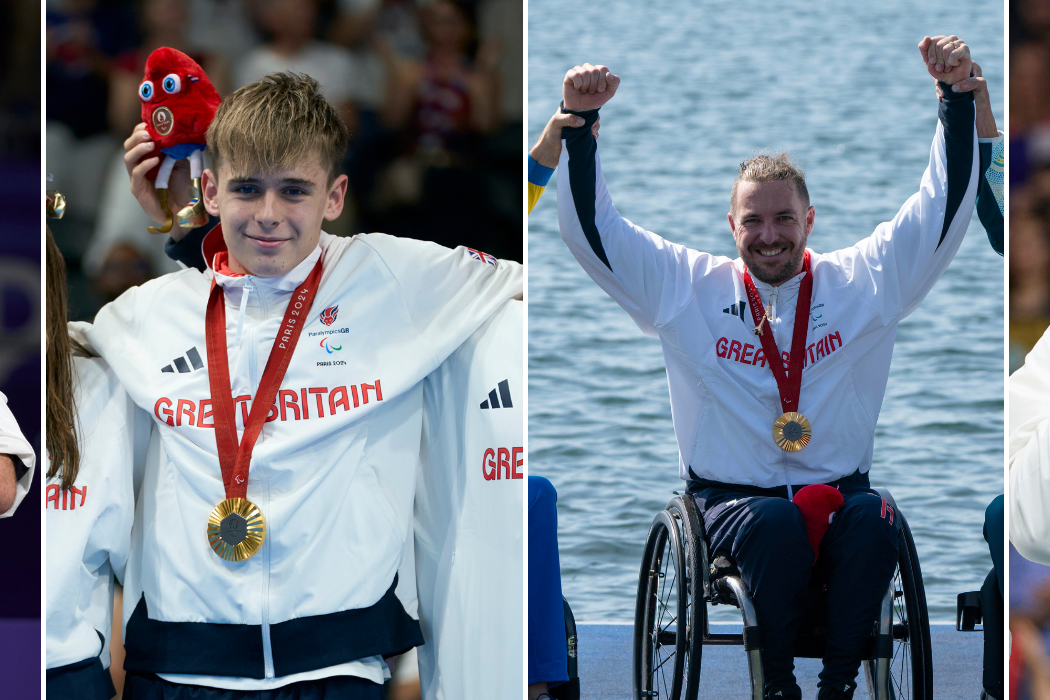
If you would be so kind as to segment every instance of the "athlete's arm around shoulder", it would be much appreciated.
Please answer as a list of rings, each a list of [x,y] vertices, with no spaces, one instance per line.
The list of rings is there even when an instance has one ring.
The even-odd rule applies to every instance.
[[[569,70],[563,82],[564,108],[584,118],[584,124],[574,128],[562,127],[563,146],[558,167],[558,211],[561,234],[570,251],[592,279],[627,311],[644,331],[653,333],[692,301],[692,279],[714,264],[712,257],[668,241],[624,219],[615,208],[605,182],[592,128],[598,117],[598,109],[615,95],[621,79],[605,67],[586,64]]]
[[[154,324],[178,324],[186,319],[173,318],[173,312],[188,296],[199,295],[206,300],[211,280],[195,269],[185,269],[153,279],[139,286],[129,288],[115,300],[102,307],[91,324],[73,322],[69,323],[71,334],[92,353],[102,357],[127,387],[124,372],[126,365],[118,359],[123,355],[135,356],[140,353],[142,342],[163,342],[163,337],[149,337],[157,328]],[[203,324],[203,304],[200,315]]]
[[[1009,379],[1009,394],[1010,418],[1008,448],[1009,453],[1010,509],[1010,540],[1021,554],[1031,560],[1050,565],[1050,335],[1045,333],[1025,359],[1025,363]]]
[[[971,68],[969,48],[954,36],[925,38],[918,46],[928,73],[940,81],[944,97],[939,100],[938,123],[926,169],[922,176],[918,191],[910,197],[891,221],[880,224],[872,235],[852,247],[828,255],[843,267],[852,285],[861,287],[864,296],[887,318],[900,318],[912,312],[921,302],[956,254],[971,220],[979,184],[980,162],[973,93],[953,91],[952,86],[969,76]]]

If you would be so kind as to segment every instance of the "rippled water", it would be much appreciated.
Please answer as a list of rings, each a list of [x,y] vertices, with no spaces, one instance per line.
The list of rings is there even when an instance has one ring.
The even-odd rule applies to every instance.
[[[560,79],[568,68],[585,61],[606,63],[624,79],[618,95],[602,112],[600,148],[607,181],[620,213],[667,238],[716,254],[736,255],[726,219],[729,189],[738,163],[760,148],[788,149],[804,162],[817,221],[809,246],[825,251],[852,245],[894,214],[915,189],[927,161],[936,122],[935,92],[915,49],[923,35],[953,31],[968,42],[992,87],[997,119],[1002,127],[1003,5],[965,0],[951,4],[953,21],[944,22],[944,6],[927,3],[731,2],[529,1],[529,134],[533,142],[560,99]],[[648,524],[681,483],[660,342],[642,335],[627,315],[583,273],[558,236],[554,180],[529,219],[529,440],[531,473],[549,477],[559,492],[559,534],[564,591],[580,621],[632,620],[639,562]],[[991,564],[981,531],[984,507],[1003,490],[1003,267],[975,216],[958,256],[917,312],[900,325],[888,390],[878,424],[872,481],[891,489],[914,530],[933,619],[954,620],[956,593],[978,589]],[[717,619],[739,619],[735,611],[718,609]]]

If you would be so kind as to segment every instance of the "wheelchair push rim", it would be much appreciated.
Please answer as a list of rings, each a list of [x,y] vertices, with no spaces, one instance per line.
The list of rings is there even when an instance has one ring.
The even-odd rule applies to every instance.
[[[682,544],[679,529],[667,511],[661,511],[653,521],[647,540],[640,573],[634,631],[633,680],[635,700],[658,698],[666,700],[680,700],[688,646],[687,621],[689,596]]]
[[[931,700],[933,696],[932,689],[932,653],[928,614],[922,576],[910,529],[904,517],[898,513],[902,520],[899,538],[899,559],[893,578],[892,622],[893,626],[892,653],[888,668],[889,698],[896,700]],[[875,691],[876,662],[866,661],[864,667],[870,698],[875,700],[879,697]]]

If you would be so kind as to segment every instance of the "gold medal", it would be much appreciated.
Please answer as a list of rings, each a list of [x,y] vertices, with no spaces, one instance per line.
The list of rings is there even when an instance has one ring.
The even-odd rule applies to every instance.
[[[785,451],[796,452],[804,448],[811,439],[811,427],[809,422],[802,414],[795,412],[787,412],[778,417],[774,423],[772,432],[774,441]]]
[[[212,512],[208,520],[207,535],[209,544],[218,556],[229,561],[244,561],[259,551],[266,536],[266,521],[261,511],[254,503],[242,498],[230,498],[221,502]]]

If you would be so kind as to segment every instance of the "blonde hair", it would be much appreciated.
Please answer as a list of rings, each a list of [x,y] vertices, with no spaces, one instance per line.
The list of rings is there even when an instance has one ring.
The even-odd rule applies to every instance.
[[[752,182],[770,182],[784,180],[791,180],[804,206],[808,209],[809,205],[809,196],[806,184],[804,170],[785,153],[775,154],[759,154],[741,163],[739,173],[732,187],[731,196],[731,211],[735,205],[735,201],[738,185],[741,181]]]
[[[275,73],[239,89],[221,103],[207,133],[207,142],[213,165],[216,169],[224,162],[238,175],[260,172],[275,172],[311,157],[320,157],[322,165],[327,169],[329,186],[339,173],[349,140],[349,133],[340,116],[319,91],[319,82],[306,75],[291,73]]]

